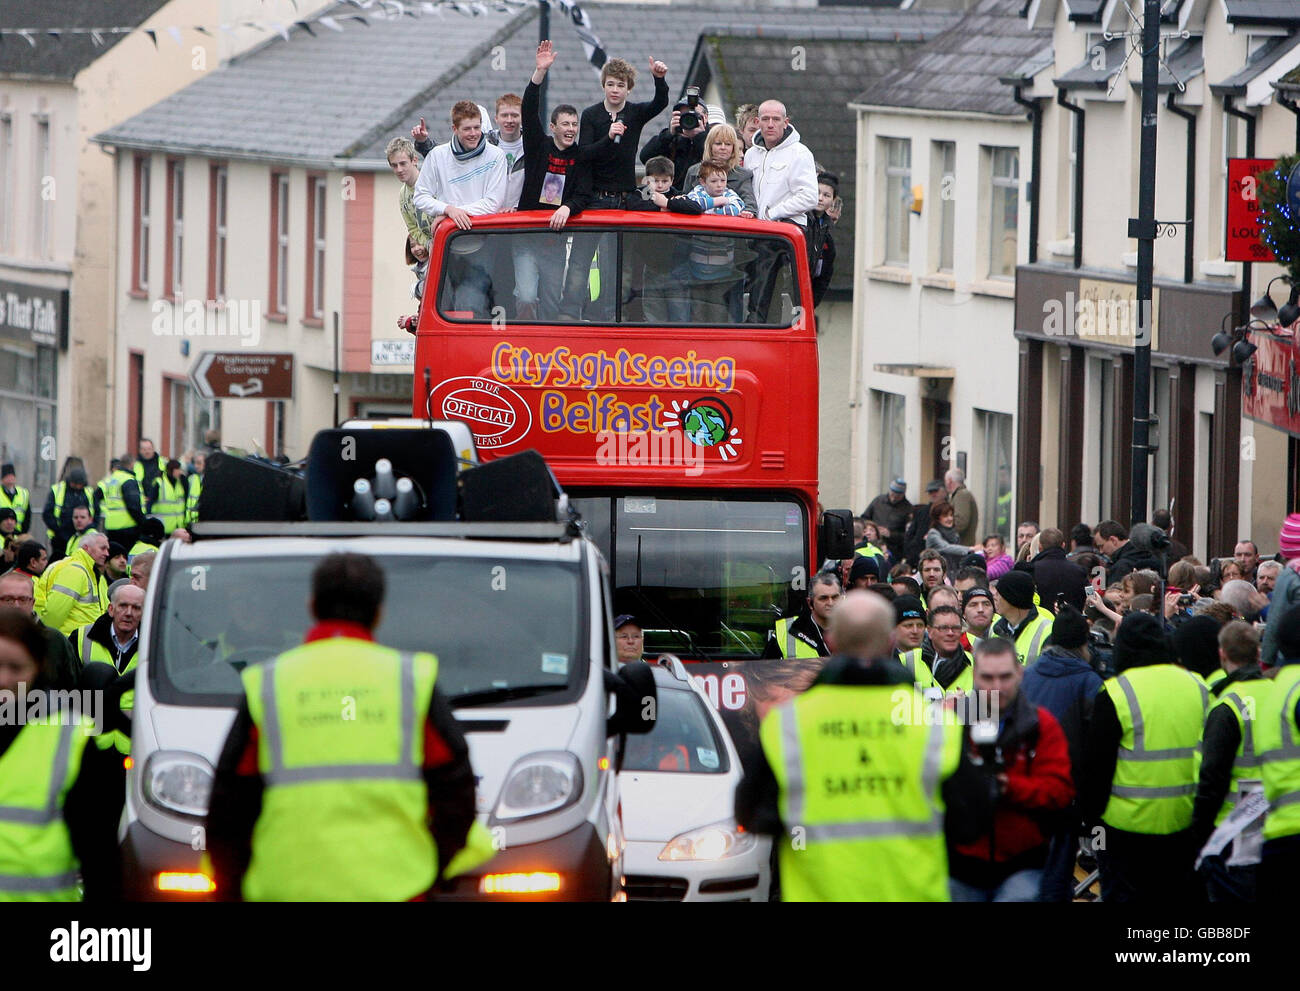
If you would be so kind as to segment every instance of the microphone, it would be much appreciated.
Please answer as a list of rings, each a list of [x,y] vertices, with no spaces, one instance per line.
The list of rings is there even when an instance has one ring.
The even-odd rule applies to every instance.
[[[612,140],[614,144],[618,145],[620,143],[622,135],[620,134],[614,136]],[[613,114],[611,117],[611,123],[620,121],[620,116],[617,114]]]

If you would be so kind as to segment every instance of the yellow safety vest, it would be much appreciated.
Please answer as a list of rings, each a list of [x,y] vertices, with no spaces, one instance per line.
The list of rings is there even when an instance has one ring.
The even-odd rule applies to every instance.
[[[78,864],[63,813],[66,796],[79,775],[82,759],[94,725],[88,719],[63,721],[58,716],[24,725],[0,759],[0,901],[79,901]]]
[[[189,528],[198,518],[198,504],[202,489],[202,474],[195,473],[188,476],[188,491],[186,499],[185,526]]]
[[[783,658],[814,658],[822,656],[815,648],[788,631],[793,618],[784,618],[776,621],[775,626],[775,636]]]
[[[185,518],[187,493],[181,481],[173,481],[165,476],[158,481],[158,495],[152,504],[151,513],[163,522],[165,534],[169,534],[178,527],[183,526]]]
[[[71,556],[48,568],[41,577],[44,593],[42,618],[46,625],[57,628],[65,635],[69,635],[78,628],[92,622],[105,612],[108,606],[107,583],[96,571],[94,561],[84,549],[77,549]]]
[[[266,788],[252,841],[252,858],[243,882],[243,896],[249,901],[406,901],[428,890],[436,881],[437,853],[428,825],[427,790],[422,776],[424,727],[437,672],[435,655],[403,653],[345,636],[306,644],[241,672],[250,715],[258,730],[258,764]]]
[[[135,526],[135,521],[127,510],[122,491],[124,484],[134,478],[133,474],[119,468],[114,470],[99,483],[99,487],[103,494],[101,509],[104,528],[109,531],[128,529]],[[144,496],[141,491],[142,511]]]
[[[1262,830],[1265,841],[1300,834],[1300,728],[1295,719],[1295,707],[1300,698],[1300,664],[1292,663],[1281,667],[1276,673],[1272,690],[1258,705],[1255,744],[1263,758],[1262,773],[1265,795],[1271,805]]]
[[[1052,629],[1052,614],[1041,607],[1036,607],[1036,616],[1020,631],[1015,640],[1015,649],[1018,658],[1023,665],[1027,666],[1035,662],[1044,647]]]
[[[0,508],[10,508],[14,510],[17,518],[17,531],[23,531],[30,513],[30,490],[16,485],[14,495],[11,499],[0,486]]]
[[[53,514],[55,521],[59,523],[66,494],[66,482],[60,481],[50,488],[54,496]],[[53,542],[56,536],[56,531],[46,528],[47,538],[50,543],[52,554],[54,546]],[[91,507],[92,515],[94,511],[93,497],[87,493],[87,500]]]
[[[113,670],[115,674],[125,674],[135,668],[138,657],[138,649],[128,662],[125,669],[119,672],[110,651],[102,644],[92,640],[89,635],[92,624],[87,624],[76,631],[74,644],[74,648],[81,662],[83,670],[92,663],[103,663]],[[112,745],[124,756],[129,755],[131,739],[129,735],[113,729],[105,734],[111,738]],[[129,719],[133,713],[134,688],[121,695],[120,709]]]
[[[83,533],[79,534],[75,533],[69,539],[65,548],[65,557],[70,557],[77,548],[78,543],[83,537],[99,533],[92,525]]]
[[[1219,707],[1227,707],[1236,718],[1240,735],[1240,740],[1232,768],[1230,784],[1226,798],[1215,819],[1216,826],[1221,824],[1232,811],[1239,795],[1241,782],[1248,780],[1261,781],[1261,759],[1255,743],[1254,730],[1264,698],[1271,691],[1273,684],[1267,677],[1233,683],[1230,691],[1211,705],[1207,717]],[[1203,755],[1204,730],[1202,740],[1197,746],[1194,761],[1196,777],[1199,781]]]
[[[942,782],[954,772],[960,759],[961,730],[949,720],[937,719],[929,726],[895,720],[899,691],[912,691],[901,685],[865,686],[818,685],[769,712],[760,726],[760,743],[779,786],[779,812],[790,833],[778,845],[782,896],[785,901],[949,901]]]
[[[1101,818],[1112,827],[1136,833],[1166,835],[1184,830],[1191,824],[1196,781],[1194,754],[1201,735],[1208,704],[1208,690],[1194,674],[1172,663],[1133,668],[1104,682],[1103,689],[1109,694],[1123,732],[1109,801]]]
[[[896,658],[911,674],[914,684],[920,691],[935,685],[931,669],[923,659],[923,648],[918,647],[903,651],[896,651]]]

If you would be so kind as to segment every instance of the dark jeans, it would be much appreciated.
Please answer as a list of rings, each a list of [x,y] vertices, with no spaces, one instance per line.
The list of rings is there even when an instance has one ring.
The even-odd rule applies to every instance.
[[[1200,904],[1204,902],[1204,891],[1195,881],[1193,870],[1196,852],[1188,831],[1163,836],[1130,833],[1107,826],[1096,854],[1101,874],[1101,896],[1103,902],[1151,904],[1178,902]]]
[[[1074,881],[1074,871],[1079,843],[1075,828],[1071,827],[1054,834],[1050,841],[1046,863],[1043,868],[1039,900],[1046,902],[1073,902]]]
[[[1227,866],[1225,858],[1221,855],[1205,856],[1198,873],[1205,884],[1208,900],[1212,903],[1252,903],[1256,901],[1257,873],[1258,865],[1242,866]]]

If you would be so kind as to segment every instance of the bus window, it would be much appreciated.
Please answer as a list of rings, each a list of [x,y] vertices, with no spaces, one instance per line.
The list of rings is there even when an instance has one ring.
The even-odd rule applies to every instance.
[[[695,233],[678,230],[625,230],[620,232],[552,231],[548,229],[456,232],[446,242],[437,300],[438,311],[445,320],[483,322],[497,318],[534,323],[576,323],[669,326],[752,324],[785,327],[792,325],[799,303],[793,257],[789,243],[777,238]]]

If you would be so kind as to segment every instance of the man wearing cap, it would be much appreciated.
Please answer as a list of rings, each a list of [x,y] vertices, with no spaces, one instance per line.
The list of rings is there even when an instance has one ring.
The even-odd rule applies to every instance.
[[[767,659],[800,657],[825,657],[830,655],[824,637],[831,613],[841,594],[841,583],[834,573],[821,572],[814,577],[807,600],[808,610],[793,618],[778,619],[769,635],[763,657]]]
[[[912,566],[916,567],[921,553],[925,546],[925,536],[931,527],[931,508],[941,502],[945,501],[946,495],[943,482],[935,479],[926,486],[927,502],[913,506],[911,516],[904,534],[902,552]]]
[[[911,675],[913,683],[923,690],[931,687],[934,682],[933,674],[925,658],[926,613],[920,599],[911,595],[900,595],[893,602],[895,621],[894,638],[895,646],[894,657]]]
[[[1011,640],[1015,645],[1018,658],[1026,667],[1036,661],[1052,629],[1052,614],[1034,602],[1035,588],[1033,579],[1025,572],[1013,570],[999,579],[994,588],[994,602],[1001,619],[992,628],[993,634]]]
[[[962,593],[962,615],[966,628],[962,638],[964,650],[973,651],[982,640],[992,636],[992,626],[1002,618],[997,613],[993,593],[987,587],[975,586]]]
[[[66,544],[75,529],[72,518],[73,509],[79,505],[91,508],[92,517],[98,516],[98,494],[92,490],[87,490],[88,478],[83,468],[75,467],[68,470],[65,478],[51,487],[42,514],[50,546],[51,564],[66,557]]]
[[[965,485],[965,474],[961,469],[953,468],[945,473],[944,484],[948,494],[946,499],[954,508],[954,526],[959,536],[959,542],[968,546],[974,546],[979,536],[979,513],[977,503],[973,495]]]
[[[1258,708],[1255,729],[1257,751],[1263,755],[1262,779],[1270,810],[1264,824],[1262,853],[1258,876],[1258,899],[1261,904],[1289,906],[1294,895],[1295,879],[1300,876],[1300,752],[1297,748],[1300,743],[1300,610],[1291,610],[1276,629],[1277,666],[1271,691]]]
[[[128,550],[115,542],[109,542],[109,556],[105,566],[105,576],[110,585],[116,581],[129,578],[131,569],[128,560]]]
[[[14,464],[5,462],[0,468],[0,509],[8,508],[14,511],[17,521],[17,532],[24,533],[29,532],[30,518],[30,491],[17,485]]]
[[[614,619],[616,653],[618,664],[625,664],[642,660],[644,652],[644,632],[638,620],[632,614],[621,614]]]
[[[1102,822],[1104,842],[1096,845],[1104,902],[1196,902],[1199,891],[1192,876],[1196,850],[1191,829],[1196,781],[1194,758],[1208,707],[1209,691],[1199,677],[1174,664],[1161,621],[1150,613],[1132,612],[1123,618],[1113,640],[1117,676],[1106,680],[1095,701],[1092,719],[1085,737],[1079,809],[1086,823]]]
[[[888,485],[888,490],[872,500],[862,515],[862,519],[874,522],[880,537],[884,540],[895,561],[901,560],[903,556],[904,535],[914,508],[906,496],[906,481],[902,478],[896,478]]]
[[[1074,784],[1077,789],[1083,780],[1085,730],[1091,717],[1096,697],[1102,686],[1102,678],[1092,669],[1087,620],[1080,611],[1067,603],[1054,618],[1051,636],[1036,663],[1025,671],[1021,689],[1031,702],[1050,711],[1065,733]],[[1080,818],[1076,806],[1063,818],[1053,836],[1044,868],[1041,896],[1043,901],[1066,902],[1073,900],[1073,874]]]
[[[1286,519],[1279,533],[1279,551],[1286,563],[1277,576],[1270,602],[1268,618],[1262,639],[1261,654],[1261,667],[1266,670],[1278,665],[1278,632],[1283,619],[1300,601],[1300,513],[1291,513]]]
[[[855,555],[850,566],[845,587],[846,591],[857,588],[865,589],[876,583],[881,578],[880,569],[881,558]]]

